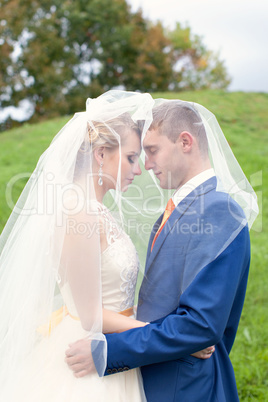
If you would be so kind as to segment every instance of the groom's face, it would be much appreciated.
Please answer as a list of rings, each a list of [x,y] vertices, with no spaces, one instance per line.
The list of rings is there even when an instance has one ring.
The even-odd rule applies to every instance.
[[[180,139],[173,143],[166,135],[162,134],[161,135],[157,129],[152,129],[147,132],[143,142],[143,146],[146,154],[145,168],[148,170],[152,169],[155,175],[159,180],[160,186],[164,189],[175,189],[182,185],[184,180],[187,165],[182,151]]]

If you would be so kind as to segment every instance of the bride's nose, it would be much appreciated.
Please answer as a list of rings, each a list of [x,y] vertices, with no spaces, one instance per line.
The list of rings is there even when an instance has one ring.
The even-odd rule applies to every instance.
[[[141,175],[142,172],[140,166],[138,162],[137,164],[135,164],[134,170],[134,174],[137,175]]]

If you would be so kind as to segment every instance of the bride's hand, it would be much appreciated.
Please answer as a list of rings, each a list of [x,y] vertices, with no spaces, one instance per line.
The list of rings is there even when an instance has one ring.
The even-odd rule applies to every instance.
[[[197,358],[202,359],[206,359],[210,358],[213,353],[214,353],[215,349],[215,348],[216,347],[212,346],[210,347],[209,347],[200,351],[196,352],[192,354],[191,355]]]

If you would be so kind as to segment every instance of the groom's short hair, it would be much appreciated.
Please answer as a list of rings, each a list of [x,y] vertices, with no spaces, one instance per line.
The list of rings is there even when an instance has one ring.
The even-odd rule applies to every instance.
[[[205,128],[198,112],[191,103],[178,100],[167,100],[153,108],[153,122],[148,130],[157,129],[160,135],[166,135],[172,142],[176,142],[177,139],[181,132],[186,131],[193,135],[197,140],[201,153],[208,155],[208,143]]]

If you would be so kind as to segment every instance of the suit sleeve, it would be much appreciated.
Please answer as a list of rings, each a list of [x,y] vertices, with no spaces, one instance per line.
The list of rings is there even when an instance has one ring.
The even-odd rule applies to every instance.
[[[211,345],[216,345],[220,340],[224,340],[224,333],[227,329],[236,332],[244,300],[249,266],[250,258],[250,247],[248,229],[246,226],[228,247],[213,261],[201,270],[182,295],[177,310],[173,313],[164,318],[162,322],[152,323],[144,327],[134,329],[118,334],[112,334],[106,335],[108,350],[106,374],[110,374],[122,368],[128,369],[181,358]],[[227,327],[232,315],[232,321],[230,329]]]

